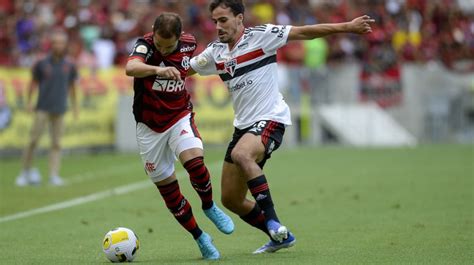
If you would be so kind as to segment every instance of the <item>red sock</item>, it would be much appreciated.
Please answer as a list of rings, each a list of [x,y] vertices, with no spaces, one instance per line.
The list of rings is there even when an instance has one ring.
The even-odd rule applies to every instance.
[[[212,191],[212,187],[209,172],[205,165],[202,157],[196,157],[184,163],[184,167],[189,174],[191,183],[193,187],[196,191],[200,197],[202,202],[202,208],[207,209],[211,208],[213,204]]]
[[[188,231],[192,234],[194,239],[197,239],[202,233],[201,229],[198,226],[193,215],[191,206],[189,203],[181,193],[179,187],[177,180],[169,184],[162,186],[158,186],[159,191],[163,198],[165,202],[167,207],[174,216],[177,221]]]

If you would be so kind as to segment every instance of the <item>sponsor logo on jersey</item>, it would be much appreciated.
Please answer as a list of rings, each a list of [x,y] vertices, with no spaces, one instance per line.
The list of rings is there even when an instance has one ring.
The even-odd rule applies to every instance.
[[[248,43],[244,43],[237,46],[238,49],[243,49],[247,48],[249,44]]]
[[[146,55],[146,59],[144,60],[148,61],[153,54],[153,50],[150,50]]]
[[[190,58],[188,56],[185,56],[182,58],[181,65],[185,70],[188,70],[190,67]]]
[[[234,92],[243,88],[247,86],[248,85],[254,84],[252,83],[254,82],[250,79],[246,80],[244,80],[232,86],[228,86],[229,88],[229,92]]]
[[[147,47],[144,45],[138,45],[135,50],[138,53],[146,54],[148,51]]]
[[[205,57],[201,55],[202,56],[198,56],[197,61],[198,66],[202,67],[206,66],[206,65],[208,61]]]
[[[186,52],[194,51],[196,47],[197,46],[185,46],[181,47],[180,51],[181,53]]]
[[[253,36],[255,34],[252,32],[250,32],[246,34],[245,33],[243,39],[245,40]]]
[[[280,28],[275,26],[275,27],[272,28],[271,33],[278,34],[277,37],[282,38],[284,35],[286,30],[286,26],[282,26],[280,30]]]
[[[174,92],[178,92],[184,90],[184,84],[185,84],[184,80],[179,81],[175,80],[173,80],[161,79],[157,78],[154,83],[152,89],[156,91],[166,92],[170,92],[170,93]]]
[[[212,46],[212,48],[224,48],[225,47],[224,44],[217,43],[213,43]]]
[[[226,72],[232,76],[234,76],[236,65],[237,67],[237,61],[234,57],[234,59],[229,60],[224,63],[224,68]]]

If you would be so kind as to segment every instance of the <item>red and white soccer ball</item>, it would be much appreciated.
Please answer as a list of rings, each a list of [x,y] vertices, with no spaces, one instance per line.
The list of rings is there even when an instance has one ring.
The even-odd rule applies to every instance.
[[[136,256],[140,246],[139,240],[135,233],[130,229],[122,227],[118,227],[108,232],[104,237],[102,246],[105,254],[108,259],[112,262],[129,262],[133,261]]]

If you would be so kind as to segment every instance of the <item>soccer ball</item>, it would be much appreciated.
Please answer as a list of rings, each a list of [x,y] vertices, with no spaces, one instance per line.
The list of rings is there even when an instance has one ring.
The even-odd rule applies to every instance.
[[[112,262],[131,262],[136,257],[139,246],[140,248],[139,240],[135,233],[131,230],[127,228],[122,227],[118,227],[108,232],[105,236],[102,243],[103,250],[108,259]]]

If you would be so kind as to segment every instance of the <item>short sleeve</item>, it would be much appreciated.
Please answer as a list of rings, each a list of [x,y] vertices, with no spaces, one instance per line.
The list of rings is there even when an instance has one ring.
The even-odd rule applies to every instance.
[[[273,52],[285,45],[287,44],[288,37],[291,27],[290,25],[280,25],[266,24],[266,28],[261,40],[263,50],[266,52]]]
[[[204,76],[207,75],[217,74],[217,71],[215,61],[212,55],[212,45],[208,46],[203,52],[196,56],[191,59],[190,64],[193,70],[199,74]]]
[[[128,60],[134,59],[137,58],[142,59],[140,60],[145,61],[147,56],[152,50],[152,48],[148,42],[147,42],[143,39],[138,39],[134,46],[133,50],[132,51],[129,56]]]

